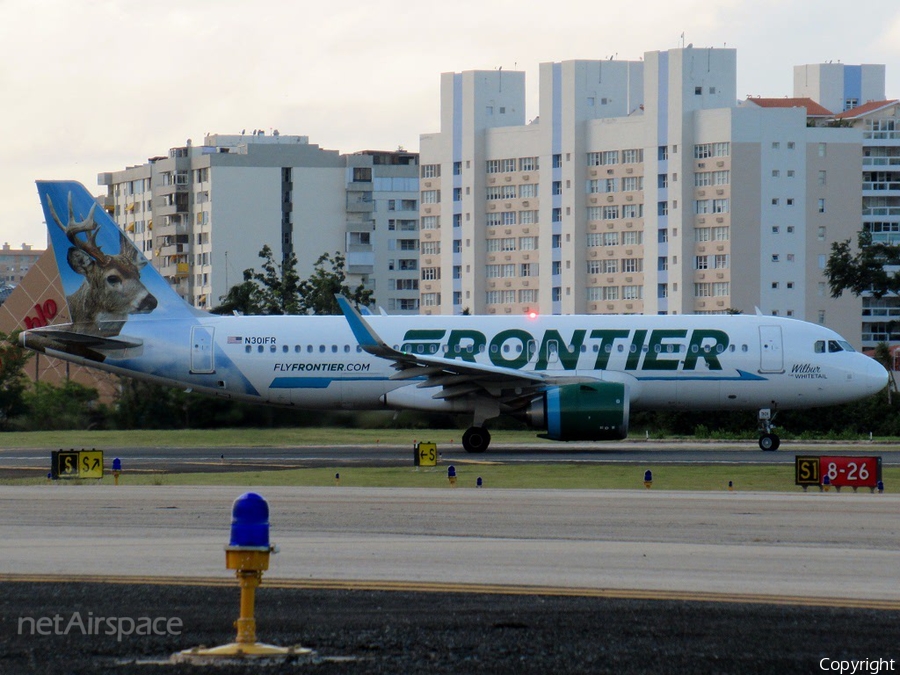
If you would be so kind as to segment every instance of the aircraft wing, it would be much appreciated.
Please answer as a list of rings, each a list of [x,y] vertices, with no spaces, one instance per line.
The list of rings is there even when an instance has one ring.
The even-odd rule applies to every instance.
[[[472,394],[486,396],[513,407],[527,403],[538,393],[554,385],[592,380],[583,378],[522,371],[508,368],[430,355],[402,352],[387,345],[368,324],[356,309],[344,298],[339,296],[337,300],[357,340],[364,351],[390,361],[397,372],[391,376],[391,380],[421,380],[416,386],[420,388],[442,387],[432,398],[449,399]]]

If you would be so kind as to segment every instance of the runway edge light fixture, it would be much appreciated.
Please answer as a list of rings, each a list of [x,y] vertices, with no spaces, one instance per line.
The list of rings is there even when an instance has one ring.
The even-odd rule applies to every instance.
[[[260,585],[263,572],[268,569],[270,554],[277,552],[277,547],[269,543],[269,507],[265,499],[257,493],[248,492],[238,497],[233,503],[230,541],[226,548],[226,569],[234,569],[241,588],[240,615],[234,624],[237,630],[236,642],[211,648],[197,647],[179,652],[172,657],[173,662],[204,663],[222,663],[230,659],[245,659],[250,658],[281,659],[314,658],[314,651],[299,646],[281,647],[257,642],[254,612],[256,588]]]

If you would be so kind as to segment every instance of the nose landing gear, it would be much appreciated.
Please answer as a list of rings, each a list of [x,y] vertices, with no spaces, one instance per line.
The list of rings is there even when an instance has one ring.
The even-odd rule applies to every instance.
[[[774,451],[778,449],[780,445],[780,437],[772,431],[776,428],[773,421],[777,413],[768,408],[759,410],[758,417],[758,424],[760,433],[759,444],[760,449],[764,451]]]

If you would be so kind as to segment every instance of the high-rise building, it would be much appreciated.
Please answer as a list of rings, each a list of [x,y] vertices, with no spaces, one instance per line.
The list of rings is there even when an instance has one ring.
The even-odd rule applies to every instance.
[[[862,207],[856,218],[857,228],[867,231],[875,243],[900,244],[900,101],[885,99],[885,67],[881,65],[857,65],[828,63],[796,66],[794,70],[794,95],[809,95],[834,113],[831,124],[852,128],[860,138],[861,154],[853,166],[860,174],[861,197],[856,203]],[[900,342],[900,298],[891,293],[877,299],[870,293],[863,293],[860,317],[863,347],[873,347],[883,341]],[[817,181],[828,180],[827,175],[818,175]]]
[[[853,129],[825,127],[807,105],[789,100],[777,105],[761,99],[736,100],[736,50],[687,48],[645,53],[642,61],[570,61],[540,65],[540,114],[526,123],[523,73],[497,70],[442,74],[440,132],[421,135],[421,172],[422,312],[427,313],[678,313],[764,312],[824,323],[859,343],[859,299],[832,299],[824,286],[823,268],[832,242],[854,236],[858,227],[860,137]]]
[[[378,304],[396,311],[415,311],[418,307],[418,292],[406,279],[417,281],[418,269],[401,270],[390,267],[396,253],[391,248],[391,227],[407,227],[410,220],[417,227],[403,233],[404,241],[417,239],[418,190],[417,153],[368,151],[348,156],[309,143],[306,136],[266,135],[260,131],[247,135],[208,135],[199,148],[188,141],[184,146],[171,148],[166,156],[152,157],[145,164],[98,175],[98,182],[108,187],[104,205],[181,296],[199,308],[213,308],[232,286],[242,281],[244,269],[260,267],[259,251],[268,244],[278,263],[294,253],[301,278],[310,275],[320,255],[339,253],[345,257],[348,282],[373,289]]]

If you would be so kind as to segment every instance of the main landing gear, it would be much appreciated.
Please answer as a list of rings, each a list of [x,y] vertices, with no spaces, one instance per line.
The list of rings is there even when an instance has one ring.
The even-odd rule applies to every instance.
[[[481,453],[487,450],[490,443],[491,437],[489,431],[483,426],[472,426],[464,432],[462,439],[463,448],[470,453]]]
[[[759,430],[761,434],[759,440],[759,446],[762,451],[774,451],[778,449],[780,445],[780,437],[772,431],[777,427],[772,423],[777,413],[768,408],[759,410],[758,419]]]

